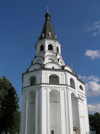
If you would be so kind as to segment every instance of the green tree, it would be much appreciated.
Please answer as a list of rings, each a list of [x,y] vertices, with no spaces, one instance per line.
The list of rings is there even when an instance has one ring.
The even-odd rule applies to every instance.
[[[10,134],[16,134],[14,133],[18,132],[19,128],[19,118],[20,118],[19,116],[20,114],[18,110],[19,110],[19,104],[18,106],[19,99],[17,94],[16,91],[12,85],[12,84],[4,75],[3,78],[0,78],[0,134],[3,130],[5,133],[10,132]]]
[[[95,113],[94,115],[90,114],[89,117],[89,122],[91,126],[95,128],[96,132],[96,134],[100,134],[100,113]]]

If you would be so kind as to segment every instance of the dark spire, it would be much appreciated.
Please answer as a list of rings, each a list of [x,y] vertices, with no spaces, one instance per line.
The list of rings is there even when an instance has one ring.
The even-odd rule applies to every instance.
[[[46,17],[45,21],[41,34],[39,38],[39,40],[46,38],[44,39],[50,39],[57,40],[57,35],[56,35],[52,25],[51,20],[50,21],[51,16],[49,12],[48,11],[45,15],[45,19]]]

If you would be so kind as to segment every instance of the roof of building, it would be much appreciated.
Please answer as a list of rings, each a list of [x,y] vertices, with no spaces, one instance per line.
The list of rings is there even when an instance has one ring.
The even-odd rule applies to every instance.
[[[39,38],[39,40],[46,38],[44,39],[50,39],[57,40],[57,35],[56,35],[53,27],[50,19],[51,17],[50,13],[47,12],[45,15],[45,19],[46,17],[45,22],[43,26],[41,34]]]

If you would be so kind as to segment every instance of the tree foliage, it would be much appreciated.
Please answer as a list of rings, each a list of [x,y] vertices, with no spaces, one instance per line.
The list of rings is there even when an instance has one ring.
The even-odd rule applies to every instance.
[[[18,106],[19,99],[17,94],[16,91],[12,85],[12,84],[4,75],[3,78],[0,78],[0,134],[3,130],[5,133],[10,132],[10,134],[14,134],[14,133],[18,132],[19,126],[19,114],[20,116],[18,109],[19,111],[19,104]]]
[[[91,126],[95,128],[96,132],[96,134],[100,134],[100,113],[95,113],[94,115],[90,114],[89,117],[89,122]]]

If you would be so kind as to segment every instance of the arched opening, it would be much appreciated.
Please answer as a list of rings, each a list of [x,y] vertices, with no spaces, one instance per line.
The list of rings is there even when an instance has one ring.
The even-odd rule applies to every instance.
[[[48,46],[48,50],[53,50],[53,47],[50,43]]]
[[[79,88],[82,90],[83,90],[83,88],[80,84]]]
[[[32,90],[29,94],[28,108],[28,132],[27,133],[31,134],[35,134],[35,115],[36,117],[35,109],[36,105],[35,107],[36,103],[35,104],[36,100],[35,102],[36,98],[36,93],[33,91]]]
[[[60,93],[58,91],[54,90],[53,89],[50,93],[50,134],[61,134],[61,124],[60,113],[61,115],[60,108]]]
[[[78,105],[78,100],[72,92],[71,96],[72,108],[72,118],[73,130],[73,134],[79,134],[79,118]]]
[[[51,75],[49,78],[49,83],[52,84],[59,84],[59,77],[56,75]]]
[[[57,46],[57,53],[59,53],[59,48]]]
[[[33,75],[30,79],[30,86],[32,86],[36,84],[36,77],[34,76]]]
[[[40,51],[44,51],[44,46],[42,44],[40,47]]]
[[[70,86],[73,88],[75,88],[75,83],[73,79],[71,77],[70,82]]]

